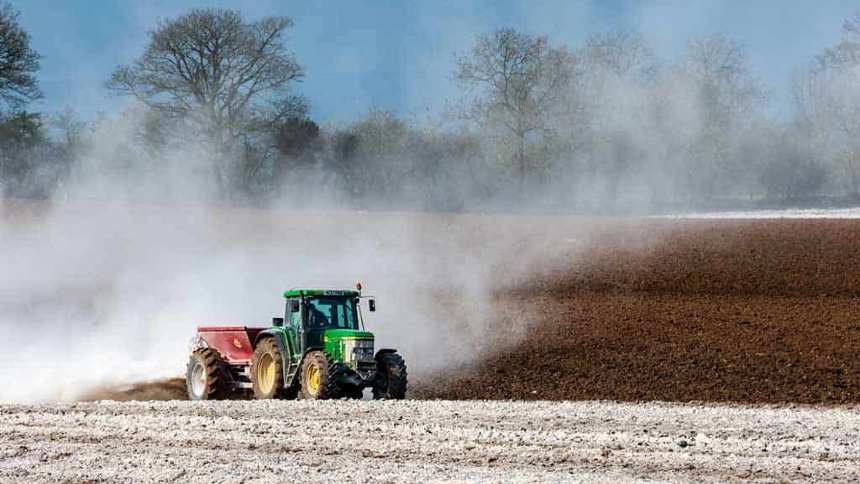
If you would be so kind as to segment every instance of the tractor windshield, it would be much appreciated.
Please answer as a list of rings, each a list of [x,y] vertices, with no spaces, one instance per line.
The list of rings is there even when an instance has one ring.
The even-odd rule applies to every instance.
[[[308,328],[313,329],[329,328],[336,329],[359,329],[355,299],[350,297],[323,296],[319,297],[308,298]]]

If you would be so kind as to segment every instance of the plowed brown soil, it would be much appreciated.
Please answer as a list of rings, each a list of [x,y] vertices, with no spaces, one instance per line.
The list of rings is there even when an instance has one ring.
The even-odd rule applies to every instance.
[[[614,225],[589,241],[588,247],[545,267],[529,280],[496,292],[498,302],[528,314],[526,336],[514,346],[482,357],[479,364],[446,372],[414,389],[414,397],[461,399],[591,399],[846,404],[860,401],[860,220],[687,220],[655,220]]]

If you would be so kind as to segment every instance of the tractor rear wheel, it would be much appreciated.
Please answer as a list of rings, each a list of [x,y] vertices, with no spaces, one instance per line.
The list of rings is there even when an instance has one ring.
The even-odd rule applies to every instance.
[[[303,399],[307,399],[318,400],[339,398],[340,392],[336,382],[336,365],[330,363],[327,355],[321,351],[311,351],[305,357],[302,365],[301,376],[301,394]]]
[[[373,399],[394,399],[399,400],[405,398],[407,386],[407,372],[406,365],[402,357],[396,353],[385,353],[377,357],[377,374],[375,382],[373,386]]]
[[[283,383],[283,354],[273,338],[264,338],[256,346],[250,369],[254,399],[269,399],[284,398],[286,394]]]
[[[222,357],[216,350],[209,348],[201,348],[193,351],[188,362],[186,377],[186,384],[189,400],[221,400],[229,397],[231,390],[227,372]]]

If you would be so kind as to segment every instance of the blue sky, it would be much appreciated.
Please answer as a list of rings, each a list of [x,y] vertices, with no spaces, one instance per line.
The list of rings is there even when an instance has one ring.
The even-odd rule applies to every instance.
[[[119,110],[125,101],[112,97],[102,86],[117,65],[129,62],[142,52],[149,32],[159,18],[172,18],[193,7],[212,6],[239,9],[249,18],[267,15],[288,15],[296,21],[288,42],[307,72],[297,90],[309,99],[315,119],[325,122],[345,122],[376,106],[419,118],[437,113],[447,99],[455,98],[456,90],[450,79],[454,53],[465,50],[476,35],[504,25],[550,37],[552,42],[578,47],[590,33],[619,29],[637,30],[646,34],[660,57],[670,62],[681,55],[689,38],[720,32],[747,45],[753,65],[770,90],[774,112],[783,115],[790,112],[790,78],[793,69],[839,39],[843,18],[860,10],[860,1],[723,0],[653,1],[540,1],[473,0],[395,1],[390,0],[314,1],[265,0],[256,1],[148,0],[10,0],[21,13],[21,23],[32,34],[34,46],[43,56],[40,78],[45,97],[35,108],[53,113],[69,106],[88,119],[98,112]]]

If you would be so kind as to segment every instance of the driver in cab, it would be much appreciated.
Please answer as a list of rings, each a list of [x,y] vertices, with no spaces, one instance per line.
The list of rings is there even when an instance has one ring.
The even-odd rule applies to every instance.
[[[309,324],[310,328],[315,329],[321,329],[327,327],[329,324],[329,320],[327,316],[321,311],[312,305],[311,304],[309,314]]]

